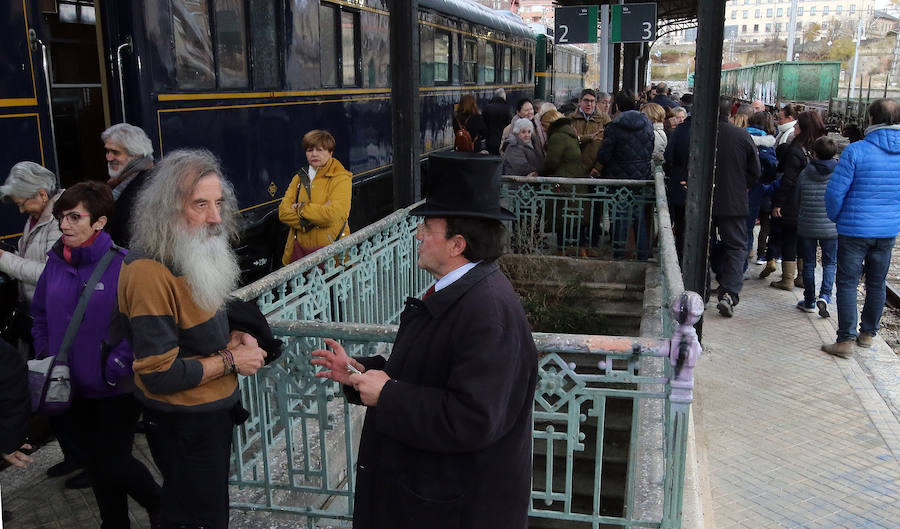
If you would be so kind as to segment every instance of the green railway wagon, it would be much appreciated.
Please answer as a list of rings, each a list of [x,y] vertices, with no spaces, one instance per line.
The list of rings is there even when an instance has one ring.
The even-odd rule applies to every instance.
[[[587,69],[586,53],[578,48],[568,45],[556,45],[551,38],[543,34],[536,34],[535,63],[535,99],[552,102],[558,106],[566,102],[573,97],[579,97],[584,85],[584,75]]]
[[[767,105],[773,106],[780,102],[793,101],[811,102],[816,101],[826,101],[837,96],[841,66],[840,61],[820,62],[797,62],[777,61],[721,71],[721,95],[745,101],[761,100]]]

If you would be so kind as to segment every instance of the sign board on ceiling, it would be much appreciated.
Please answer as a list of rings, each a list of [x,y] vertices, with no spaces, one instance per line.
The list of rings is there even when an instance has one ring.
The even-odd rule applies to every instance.
[[[597,43],[598,5],[591,6],[559,7],[555,9],[555,42],[559,44],[590,43]]]
[[[640,4],[620,4],[611,6],[610,29],[611,37],[610,41],[615,43],[626,42],[648,42],[656,40],[657,7],[656,3],[644,3]]]

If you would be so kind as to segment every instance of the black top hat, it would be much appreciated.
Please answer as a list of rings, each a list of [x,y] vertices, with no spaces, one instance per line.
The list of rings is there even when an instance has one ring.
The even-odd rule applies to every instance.
[[[515,220],[515,214],[500,206],[500,177],[502,162],[500,157],[472,153],[446,152],[432,154],[429,158],[429,174],[430,186],[424,203],[410,211],[410,215],[432,217],[473,217],[503,220]]]

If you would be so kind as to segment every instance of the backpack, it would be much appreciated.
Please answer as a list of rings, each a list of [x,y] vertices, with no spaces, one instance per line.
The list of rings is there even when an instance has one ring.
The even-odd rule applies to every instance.
[[[465,126],[468,122],[468,117],[465,123],[460,123],[457,117],[458,130],[455,133],[455,138],[454,147],[456,151],[470,152],[474,152],[474,142]]]

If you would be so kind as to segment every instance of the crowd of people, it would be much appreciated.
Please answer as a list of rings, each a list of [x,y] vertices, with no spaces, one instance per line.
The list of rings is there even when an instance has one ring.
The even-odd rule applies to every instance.
[[[109,178],[60,189],[55,174],[32,161],[15,164],[0,191],[28,217],[16,252],[0,250],[0,270],[20,283],[13,344],[0,340],[0,394],[0,454],[13,466],[31,464],[25,433],[32,410],[24,359],[46,359],[67,351],[74,396],[66,411],[49,419],[65,458],[46,472],[52,477],[68,475],[67,488],[92,487],[104,527],[129,527],[128,496],[146,509],[152,527],[227,527],[229,466],[233,428],[249,416],[241,405],[237,375],[250,375],[280,356],[281,348],[256,305],[230,298],[241,272],[232,244],[237,235],[237,199],[216,157],[208,151],[181,149],[154,162],[151,141],[140,128],[120,123],[102,133]],[[683,246],[691,122],[689,96],[676,103],[662,83],[637,98],[627,89],[612,96],[586,88],[570,110],[523,99],[510,106],[499,88],[482,116],[472,96],[464,96],[453,121],[468,152],[437,153],[429,159],[431,184],[424,204],[410,211],[423,219],[416,233],[418,265],[437,280],[422,299],[407,299],[392,356],[351,358],[337,341],[311,353],[318,375],[340,383],[349,401],[368,407],[359,450],[354,518],[355,527],[420,527],[453,519],[461,526],[526,526],[530,491],[531,406],[536,380],[536,353],[522,305],[497,264],[511,213],[500,206],[499,174],[645,180],[664,174],[677,246]],[[891,254],[900,223],[900,102],[885,98],[871,103],[865,136],[839,153],[817,112],[786,105],[774,117],[763,104],[720,103],[709,263],[718,283],[717,310],[732,318],[754,259],[763,279],[782,267],[774,288],[805,290],[797,309],[827,317],[836,290],[838,339],[822,349],[841,358],[853,355],[853,342],[869,347],[879,327]],[[282,261],[285,266],[349,234],[352,175],[334,156],[335,138],[325,130],[311,130],[300,141],[308,163],[293,176],[277,210],[288,231]],[[649,258],[648,210],[612,227],[620,239],[633,226],[637,258]],[[140,415],[153,459],[163,478],[161,486],[131,451]],[[867,295],[858,329],[857,284],[864,273]],[[824,270],[817,290],[815,271],[819,253]]]
[[[240,269],[232,244],[237,236],[237,199],[214,154],[201,150],[177,150],[154,162],[152,143],[143,130],[128,124],[116,124],[101,134],[109,172],[106,179],[88,180],[61,190],[54,173],[34,162],[20,162],[13,167],[0,190],[0,197],[15,204],[28,218],[15,251],[0,250],[0,270],[18,283],[18,303],[2,325],[3,385],[0,389],[0,453],[9,464],[24,467],[32,462],[26,437],[37,404],[24,361],[64,358],[71,375],[71,400],[46,417],[64,458],[47,470],[48,477],[67,476],[65,488],[92,488],[103,527],[129,527],[128,496],[146,509],[152,527],[227,527],[229,466],[233,427],[247,418],[240,402],[236,375],[249,375],[280,355],[280,346],[256,305],[229,298],[239,281]],[[285,265],[347,235],[352,176],[333,155],[336,140],[325,130],[312,130],[300,142],[308,164],[293,176],[278,212],[288,231],[283,260]],[[134,436],[140,424],[164,483],[158,484],[146,466],[132,455]]]
[[[764,266],[757,276],[764,279],[780,268],[781,275],[770,286],[787,290],[803,288],[803,299],[796,304],[799,310],[830,317],[837,280],[838,340],[822,349],[839,357],[852,355],[851,341],[867,347],[878,329],[884,301],[884,279],[898,225],[898,181],[891,176],[891,164],[900,161],[895,143],[899,141],[900,118],[894,100],[884,99],[873,102],[868,110],[871,126],[840,155],[835,141],[829,138],[820,112],[792,104],[769,109],[762,101],[741,104],[723,100],[720,104],[709,266],[717,281],[717,309],[723,316],[733,317],[751,262]],[[683,247],[690,149],[692,96],[686,93],[677,102],[663,82],[637,96],[627,89],[612,95],[585,88],[578,99],[560,106],[523,99],[510,106],[502,89],[496,90],[481,120],[474,98],[463,96],[453,126],[458,131],[465,128],[483,153],[501,155],[506,175],[646,180],[661,172],[665,177],[668,202],[679,258]],[[648,211],[638,212],[628,222],[616,221],[612,227],[614,240],[632,239],[638,259],[646,259],[650,253]],[[867,296],[860,327],[856,329],[855,286],[862,274],[866,276]],[[822,261],[822,279],[816,287],[816,260]]]

